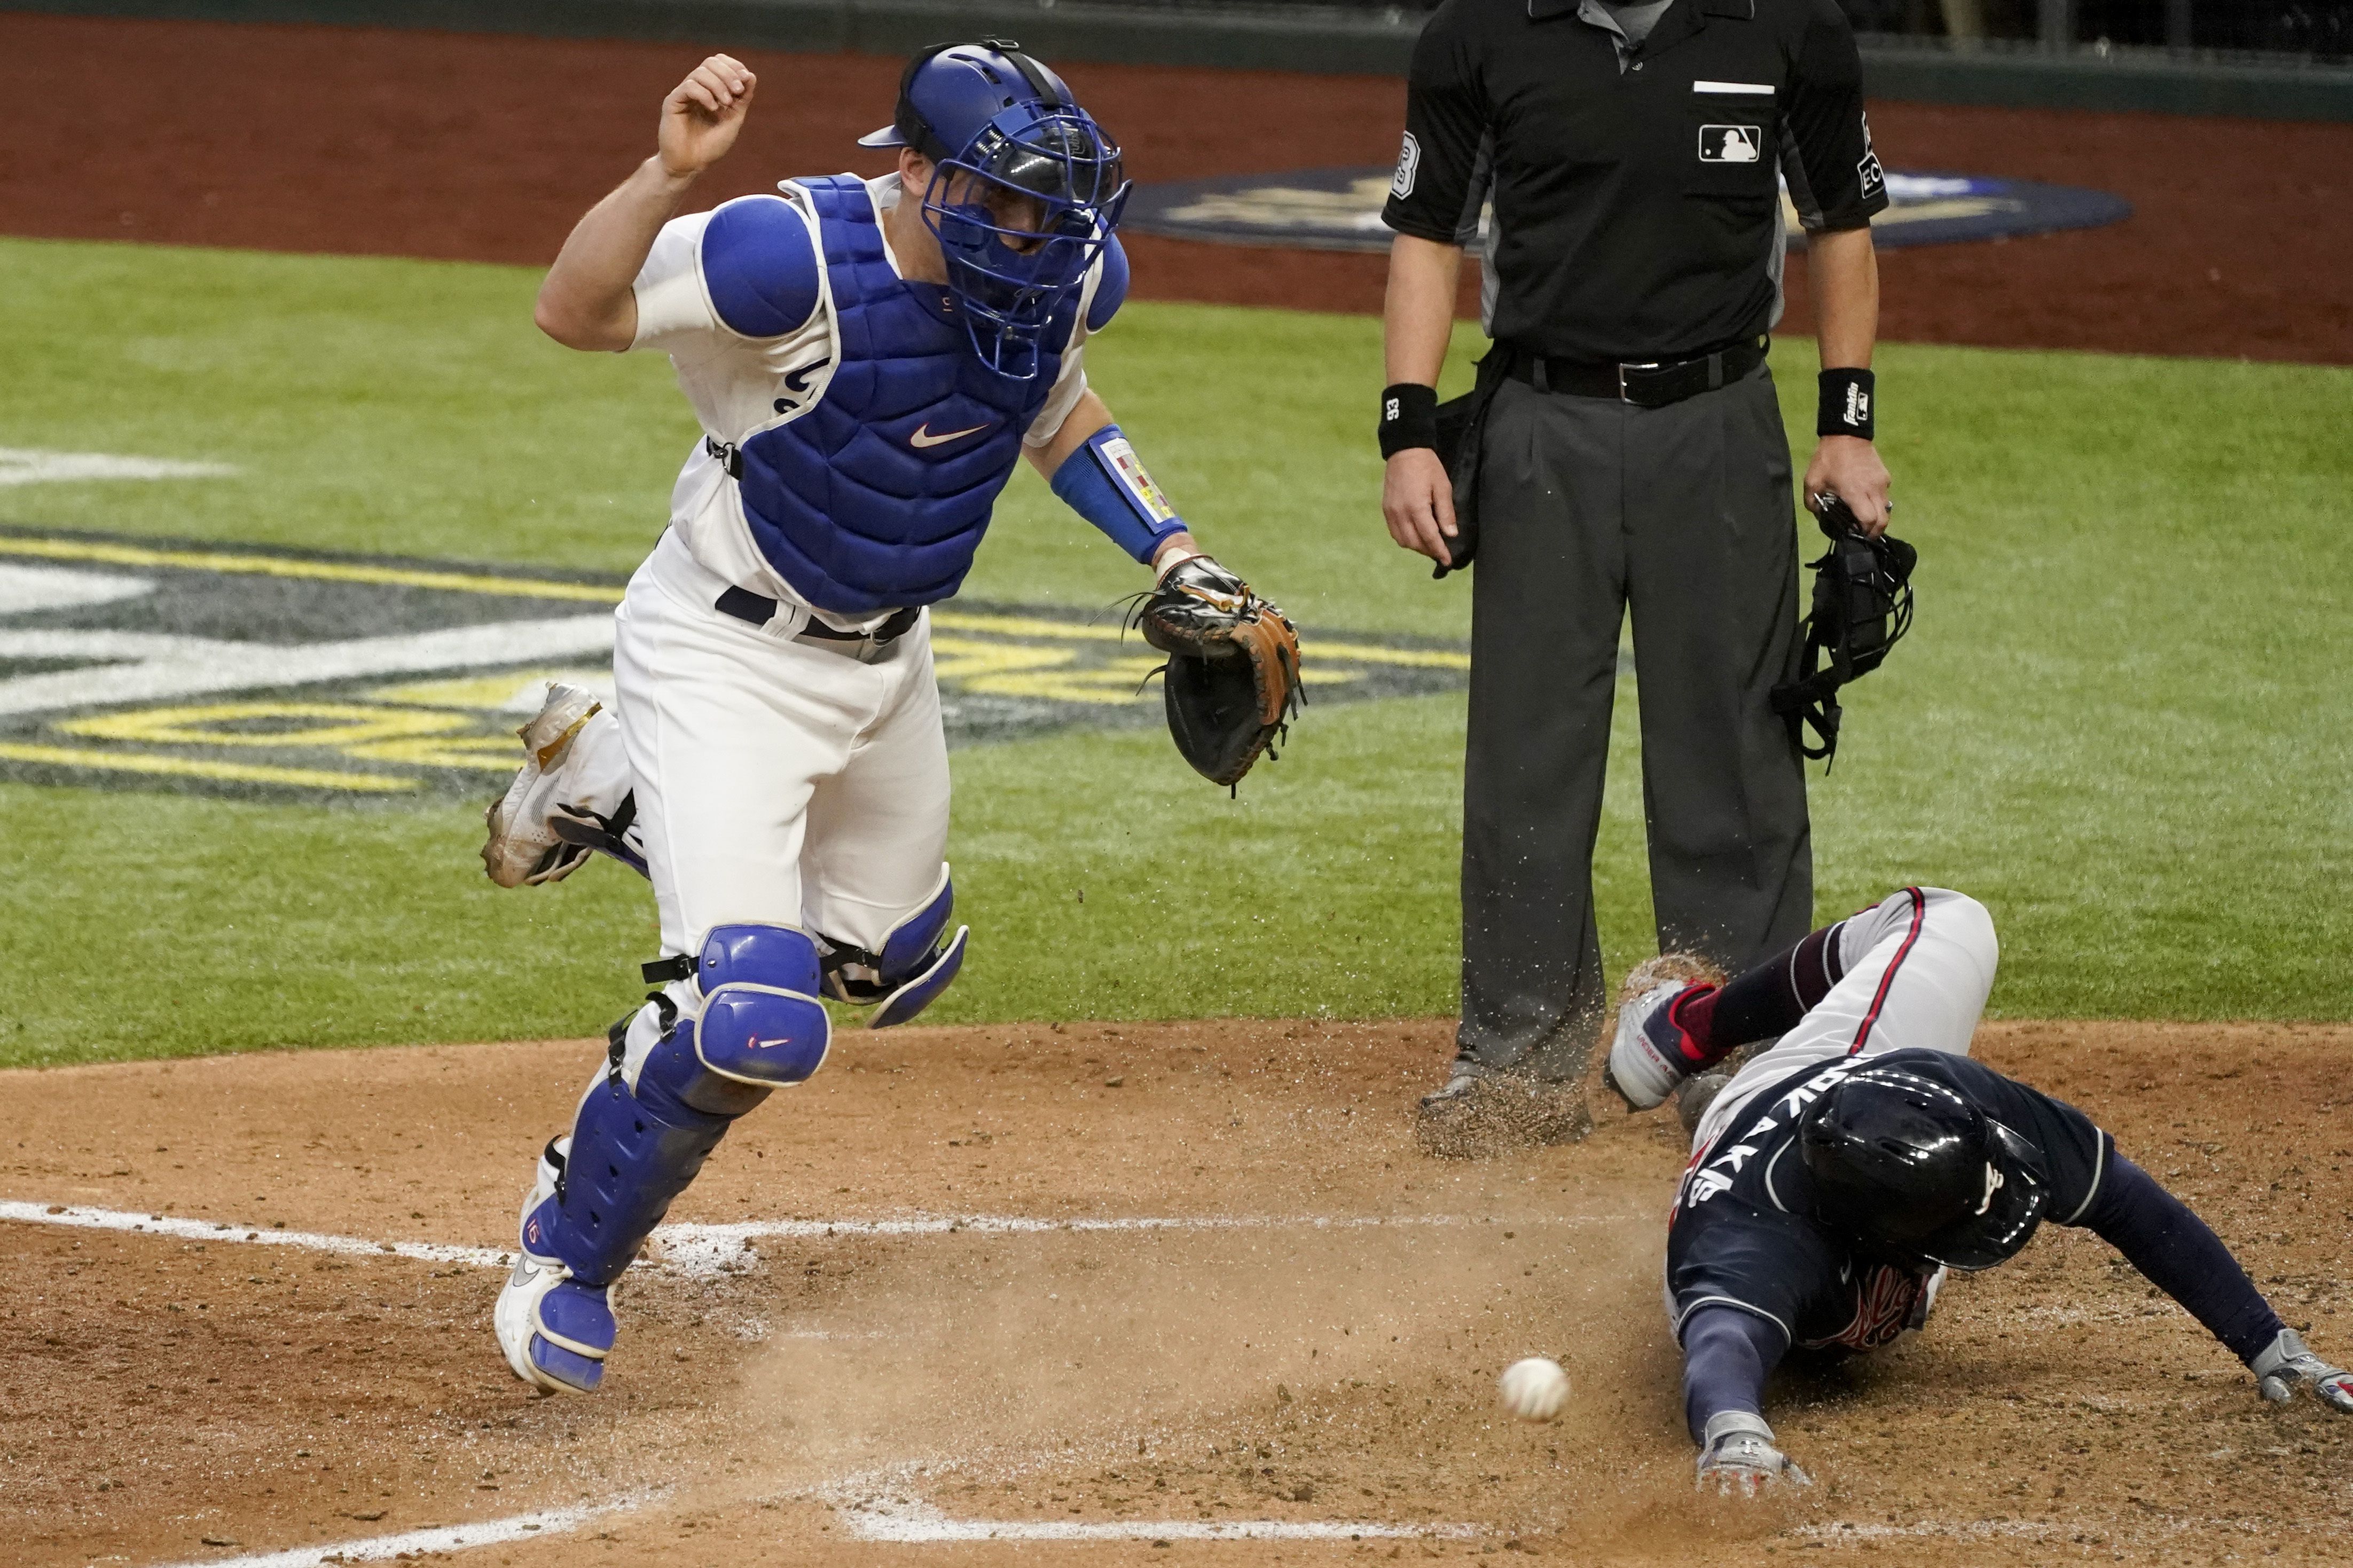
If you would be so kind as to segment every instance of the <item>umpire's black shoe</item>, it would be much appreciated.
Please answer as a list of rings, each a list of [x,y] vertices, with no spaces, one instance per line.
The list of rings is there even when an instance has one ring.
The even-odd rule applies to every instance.
[[[1550,1081],[1457,1058],[1446,1085],[1418,1102],[1415,1132],[1424,1152],[1439,1158],[1484,1158],[1534,1146],[1579,1142],[1591,1131],[1592,1121],[1581,1080]]]

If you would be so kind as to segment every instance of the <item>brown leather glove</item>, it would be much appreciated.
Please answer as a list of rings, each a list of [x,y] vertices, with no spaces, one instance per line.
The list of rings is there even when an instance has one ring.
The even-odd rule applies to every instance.
[[[1274,605],[1254,595],[1244,582],[1207,555],[1194,555],[1169,569],[1142,603],[1136,618],[1147,643],[1169,656],[1163,691],[1174,743],[1187,763],[1214,784],[1234,786],[1263,751],[1272,757],[1302,700],[1297,630]]]

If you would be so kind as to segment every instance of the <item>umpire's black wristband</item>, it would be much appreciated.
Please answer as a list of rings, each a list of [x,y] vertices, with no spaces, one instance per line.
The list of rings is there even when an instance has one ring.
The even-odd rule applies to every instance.
[[[1868,440],[1874,439],[1874,413],[1875,384],[1873,373],[1866,369],[1843,368],[1822,370],[1819,377],[1818,436],[1848,435]]]
[[[1395,384],[1383,391],[1378,432],[1380,449],[1385,459],[1404,449],[1437,447],[1437,395],[1434,387],[1417,384]]]

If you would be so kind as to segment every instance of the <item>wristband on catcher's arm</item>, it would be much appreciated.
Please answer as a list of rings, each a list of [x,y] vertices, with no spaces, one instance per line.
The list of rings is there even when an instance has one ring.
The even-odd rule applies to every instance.
[[[1385,460],[1400,451],[1416,447],[1438,447],[1437,395],[1434,386],[1409,383],[1392,384],[1383,391],[1378,432],[1380,448]]]
[[[1063,501],[1140,563],[1150,565],[1155,552],[1165,541],[1187,528],[1145,470],[1121,429],[1115,424],[1105,426],[1062,462],[1051,478],[1051,489]]]
[[[1875,377],[1868,369],[1837,368],[1820,372],[1817,436],[1850,436],[1870,441],[1875,437]]]

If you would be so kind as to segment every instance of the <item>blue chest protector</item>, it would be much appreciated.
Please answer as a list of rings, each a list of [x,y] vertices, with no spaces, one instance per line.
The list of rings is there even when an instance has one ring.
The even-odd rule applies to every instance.
[[[818,402],[740,444],[742,500],[753,540],[778,574],[808,603],[828,612],[856,616],[944,600],[960,587],[1021,449],[1021,437],[1050,393],[1077,314],[1079,291],[1073,289],[1047,331],[1036,377],[1019,382],[1000,376],[978,363],[961,322],[942,310],[944,290],[901,279],[887,257],[876,209],[863,182],[849,175],[795,181],[813,212],[829,293],[839,363]]]

